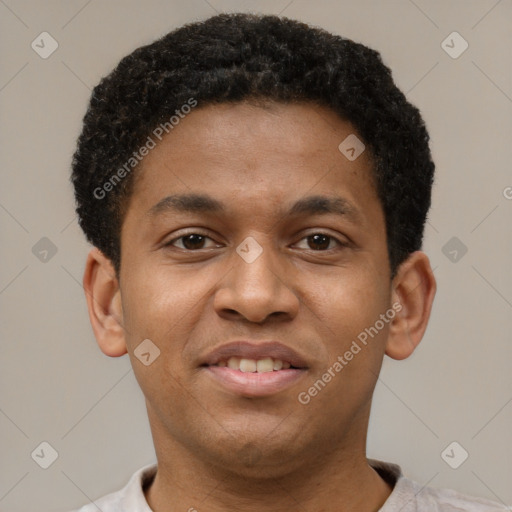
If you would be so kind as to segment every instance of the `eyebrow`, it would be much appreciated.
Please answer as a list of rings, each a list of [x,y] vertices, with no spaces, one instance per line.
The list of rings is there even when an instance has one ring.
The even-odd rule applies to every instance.
[[[196,213],[219,213],[225,210],[224,204],[208,195],[200,194],[182,194],[180,195],[172,195],[164,198],[156,204],[147,212],[149,216],[154,217],[160,214],[170,211]]]
[[[298,200],[288,210],[287,215],[296,216],[307,214],[311,215],[322,214],[333,214],[345,217],[355,223],[361,222],[361,215],[359,210],[347,199],[337,196],[312,195]],[[151,217],[155,217],[161,214],[169,212],[200,213],[218,213],[225,212],[226,208],[224,204],[210,196],[205,194],[181,194],[177,195],[171,195],[164,198],[148,210],[147,214]]]
[[[314,196],[308,196],[297,201],[293,204],[288,213],[290,215],[296,215],[307,214],[311,215],[320,214],[333,214],[345,217],[356,223],[361,221],[361,215],[358,209],[347,199],[337,196],[330,196],[316,195]]]

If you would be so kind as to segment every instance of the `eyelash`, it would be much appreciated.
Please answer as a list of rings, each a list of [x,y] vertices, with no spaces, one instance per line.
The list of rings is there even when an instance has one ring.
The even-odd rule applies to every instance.
[[[192,235],[198,235],[206,239],[214,240],[208,235],[200,231],[192,231],[175,238],[164,244],[165,247],[173,247],[182,251],[189,252],[198,252],[205,249],[210,249],[208,248],[192,249],[188,249],[179,247],[175,247],[173,244],[178,241]],[[321,231],[315,231],[302,237],[300,240],[301,241],[315,235],[321,235],[326,237],[333,241],[338,245],[338,249],[343,248],[349,247],[349,242],[344,242],[329,234]],[[333,251],[337,247],[323,250],[305,249],[314,252],[328,252]]]

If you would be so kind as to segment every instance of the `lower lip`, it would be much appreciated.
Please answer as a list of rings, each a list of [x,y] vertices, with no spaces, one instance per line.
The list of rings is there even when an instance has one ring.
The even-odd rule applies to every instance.
[[[211,376],[227,389],[237,394],[247,397],[261,397],[273,395],[282,391],[291,386],[304,376],[306,371],[305,369],[290,369],[259,373],[255,372],[244,372],[226,367],[212,366],[205,367]]]

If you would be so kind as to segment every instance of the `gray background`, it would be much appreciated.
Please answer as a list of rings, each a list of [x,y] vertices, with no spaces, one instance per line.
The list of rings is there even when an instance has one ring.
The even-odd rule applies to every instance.
[[[420,347],[408,361],[386,360],[376,392],[367,452],[373,457],[400,463],[407,475],[423,483],[512,503],[512,383],[511,360],[512,314],[511,230],[512,206],[511,140],[512,130],[512,1],[502,0],[273,1],[156,1],[82,0],[70,1],[0,0],[1,76],[0,80],[1,152],[0,226],[2,235],[0,277],[1,336],[0,401],[1,462],[0,511],[66,511],[123,486],[133,471],[155,459],[143,399],[127,358],[110,359],[98,350],[88,320],[81,279],[88,247],[76,223],[71,186],[68,181],[70,161],[91,89],[125,54],[184,23],[224,11],[242,10],[281,14],[317,25],[378,49],[409,99],[421,109],[431,134],[437,178],[424,249],[430,255],[439,286],[430,326]],[[45,60],[30,47],[42,31],[48,31],[60,46]],[[455,440],[470,456],[458,469],[452,469],[440,455]],[[59,453],[49,469],[42,469],[30,455],[45,440]],[[440,45],[455,30],[469,43],[469,48],[455,60]],[[450,453],[452,465],[463,453],[458,446]],[[447,41],[457,51],[461,43]],[[38,460],[49,457],[49,449]]]

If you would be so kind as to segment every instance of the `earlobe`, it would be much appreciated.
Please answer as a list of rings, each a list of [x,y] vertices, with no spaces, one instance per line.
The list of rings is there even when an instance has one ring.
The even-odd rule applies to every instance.
[[[427,255],[419,250],[410,255],[408,259],[401,264],[393,281],[392,304],[397,304],[396,309],[397,313],[390,325],[385,354],[392,358],[399,360],[409,357],[413,352],[420,342],[425,332],[431,312],[432,305],[436,291],[436,282]]]
[[[93,248],[88,255],[83,278],[83,285],[86,297],[90,321],[99,347],[107,356],[118,357],[127,353],[123,323],[123,316],[119,284],[111,261],[102,254],[97,248]]]

